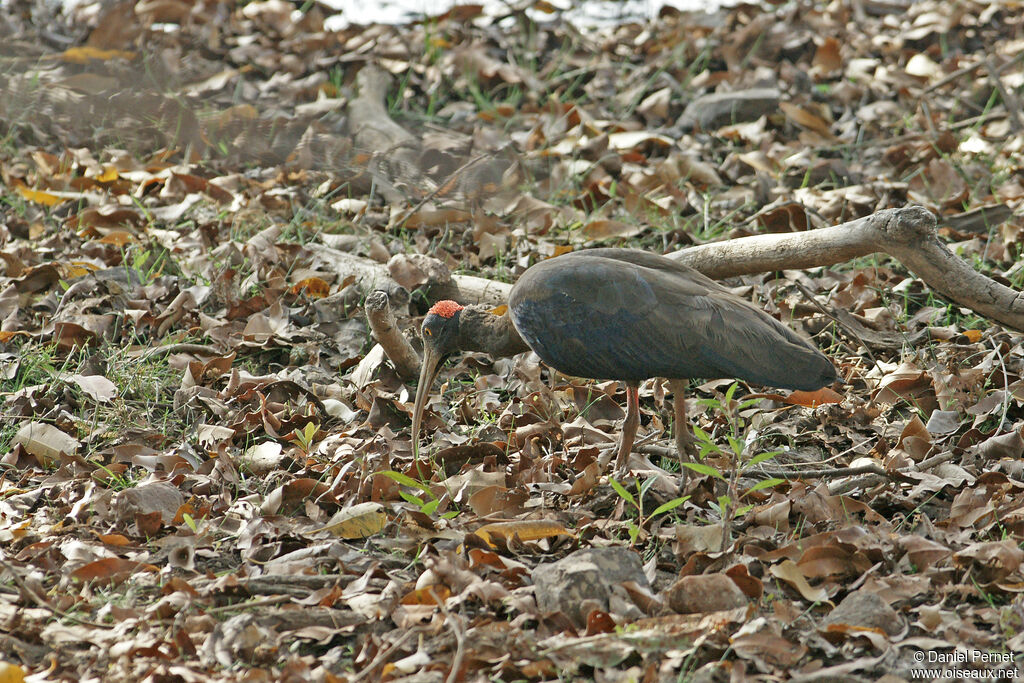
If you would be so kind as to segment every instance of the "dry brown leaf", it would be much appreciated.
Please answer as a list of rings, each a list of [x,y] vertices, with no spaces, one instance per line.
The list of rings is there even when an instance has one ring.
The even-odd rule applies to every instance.
[[[542,520],[528,520],[524,521],[502,522],[487,524],[476,529],[473,533],[480,537],[492,547],[498,547],[490,540],[494,537],[504,538],[508,541],[517,536],[522,541],[537,540],[561,535],[570,536],[574,535],[560,523]]]
[[[615,220],[605,219],[588,222],[582,229],[583,235],[589,240],[599,240],[613,238],[631,237],[640,233],[642,228],[634,224],[630,224]]]
[[[943,158],[937,158],[931,160],[926,167],[912,177],[908,184],[908,195],[914,200],[923,204],[944,207],[961,207],[968,195],[970,189],[956,168],[947,160]]]
[[[843,64],[840,51],[841,45],[840,41],[834,36],[828,36],[817,46],[812,63],[822,74],[829,74],[842,69]]]
[[[831,129],[831,124],[821,117],[813,113],[802,107],[786,101],[780,101],[779,106],[780,110],[786,115],[789,120],[801,127],[809,129],[829,139],[834,139]]]
[[[159,573],[159,568],[151,564],[114,557],[109,557],[88,563],[72,571],[70,576],[81,581],[98,585],[108,585],[122,583],[135,574],[141,572]]]
[[[918,570],[926,570],[942,560],[952,555],[952,550],[937,542],[915,535],[907,535],[898,539],[899,546],[906,551],[908,558]]]
[[[107,378],[99,375],[92,375],[86,376],[75,374],[70,377],[71,381],[75,383],[82,391],[95,401],[102,403],[107,403],[114,399],[118,394],[117,386]]]
[[[341,511],[332,517],[328,524],[310,533],[316,533],[326,531],[340,538],[349,539],[367,538],[376,534],[383,530],[387,522],[387,515],[382,505],[374,502],[364,502],[352,506]]]
[[[814,602],[829,602],[827,591],[823,588],[814,588],[808,583],[807,579],[797,564],[791,560],[787,559],[779,563],[771,566],[769,570],[772,575],[794,587],[805,599]]]
[[[34,456],[41,467],[49,467],[59,462],[61,454],[68,455],[75,454],[81,445],[79,441],[56,427],[49,424],[38,422],[30,422],[23,425],[17,432],[11,441],[13,445],[20,445],[28,453]]]

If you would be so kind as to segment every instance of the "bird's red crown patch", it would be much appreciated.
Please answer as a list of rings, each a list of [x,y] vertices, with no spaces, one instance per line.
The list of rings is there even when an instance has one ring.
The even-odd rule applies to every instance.
[[[429,309],[428,314],[435,314],[446,319],[454,316],[459,311],[463,310],[464,307],[454,301],[448,300],[444,300],[437,302]]]

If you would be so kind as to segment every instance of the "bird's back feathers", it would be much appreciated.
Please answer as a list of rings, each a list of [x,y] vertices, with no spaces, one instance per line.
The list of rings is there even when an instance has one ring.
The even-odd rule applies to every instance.
[[[718,283],[687,266],[661,256],[630,249],[592,249],[573,253],[539,263],[526,271],[513,288],[509,301],[510,315],[519,334],[546,363],[567,374],[584,377],[636,381],[651,377],[684,378],[737,378],[764,385],[795,389],[817,389],[838,379],[832,363],[807,340],[760,309],[734,295]]]

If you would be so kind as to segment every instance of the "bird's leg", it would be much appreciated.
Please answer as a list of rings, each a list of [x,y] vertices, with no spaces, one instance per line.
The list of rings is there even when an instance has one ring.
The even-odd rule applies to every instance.
[[[622,429],[616,465],[616,472],[620,475],[628,471],[628,463],[631,450],[640,421],[639,400],[638,390],[640,383],[632,382],[624,382],[627,396],[627,408],[625,420]]]
[[[685,396],[687,381],[678,379],[670,379],[669,387],[673,394],[674,410],[674,422],[673,426],[677,450],[680,463],[682,484],[685,485],[688,470],[684,463],[695,460],[697,451],[691,431],[686,417]]]

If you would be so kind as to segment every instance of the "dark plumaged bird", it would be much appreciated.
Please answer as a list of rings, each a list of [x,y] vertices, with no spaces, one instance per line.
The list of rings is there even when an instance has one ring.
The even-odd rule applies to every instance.
[[[718,283],[687,266],[667,258],[637,250],[604,248],[569,253],[534,265],[523,274],[510,292],[507,316],[497,316],[450,301],[440,301],[430,309],[421,327],[424,355],[413,411],[412,440],[417,449],[422,410],[441,361],[455,351],[483,351],[495,356],[508,356],[531,349],[547,364],[565,374],[585,378],[621,380],[627,388],[627,412],[619,443],[616,470],[625,471],[639,422],[638,388],[642,379],[666,377],[674,395],[676,443],[681,463],[694,455],[693,439],[685,420],[684,394],[687,378],[737,378],[753,383],[789,389],[815,390],[838,381],[837,373],[830,360],[806,339],[750,303],[735,296]]]

